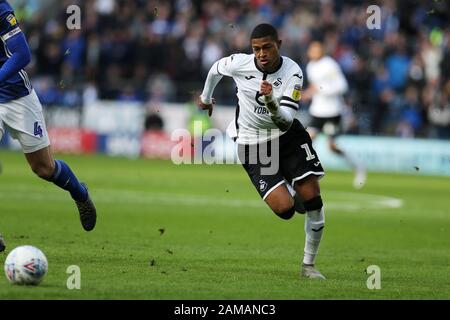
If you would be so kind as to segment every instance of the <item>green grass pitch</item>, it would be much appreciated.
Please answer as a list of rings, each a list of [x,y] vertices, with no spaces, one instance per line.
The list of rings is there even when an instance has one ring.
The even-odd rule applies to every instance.
[[[136,160],[98,156],[63,156],[81,180],[87,182],[98,211],[98,225],[92,233],[82,231],[75,205],[67,193],[35,177],[29,169],[21,153],[0,151],[0,159],[3,168],[0,178],[0,230],[7,242],[7,252],[0,254],[1,267],[10,249],[20,245],[30,244],[40,248],[49,260],[49,272],[41,285],[32,288],[10,285],[4,275],[0,275],[0,299],[450,299],[450,178],[369,173],[368,185],[360,192],[352,189],[350,172],[330,172],[321,180],[322,192],[326,207],[326,227],[316,265],[328,279],[324,281],[300,279],[298,275],[304,240],[304,217],[298,214],[290,221],[280,220],[266,207],[252,186],[244,170],[238,165],[175,165],[167,161]],[[369,290],[365,284],[369,275],[364,271],[372,264],[381,268],[381,290]],[[81,290],[68,290],[65,284],[70,275],[65,271],[72,264],[81,268]]]

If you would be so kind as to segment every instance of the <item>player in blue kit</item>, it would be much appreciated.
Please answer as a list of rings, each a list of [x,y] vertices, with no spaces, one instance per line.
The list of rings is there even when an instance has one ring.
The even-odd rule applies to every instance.
[[[50,142],[46,128],[41,104],[32,86],[27,74],[23,69],[28,65],[31,59],[30,51],[25,37],[21,30],[12,8],[7,1],[0,0],[0,34],[2,45],[0,43],[0,140],[7,129],[13,138],[19,141],[26,158],[33,172],[42,179],[52,182],[59,187],[69,192],[78,207],[81,223],[86,232],[92,230],[96,223],[96,210],[85,185],[79,181],[66,163],[60,160],[54,160],[50,146]],[[0,252],[5,250],[4,240],[0,234]]]

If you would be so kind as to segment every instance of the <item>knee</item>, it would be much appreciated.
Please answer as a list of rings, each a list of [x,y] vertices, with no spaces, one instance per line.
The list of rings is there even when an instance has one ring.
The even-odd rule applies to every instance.
[[[292,218],[295,213],[295,206],[291,203],[287,204],[282,204],[272,209],[276,215],[280,218],[284,220],[288,220]]]
[[[31,166],[32,171],[40,178],[46,180],[50,180],[53,175],[55,167],[50,165],[44,164],[37,164]]]
[[[321,197],[320,195],[306,201],[303,203],[304,207],[307,212],[313,211],[317,211],[321,210],[323,206],[323,202]]]

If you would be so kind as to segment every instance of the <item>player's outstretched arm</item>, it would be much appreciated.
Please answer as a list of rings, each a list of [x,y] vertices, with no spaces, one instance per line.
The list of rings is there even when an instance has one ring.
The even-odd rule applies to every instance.
[[[11,56],[3,65],[0,69],[0,82],[4,82],[29,64],[31,60],[31,55],[30,50],[24,35],[22,32],[20,32],[11,37],[6,40],[6,44],[7,48],[11,54]]]
[[[213,107],[215,103],[214,99],[212,98],[213,92],[215,88],[222,78],[224,76],[218,72],[218,66],[219,60],[213,64],[208,73],[202,93],[199,97],[198,106],[203,110],[208,110],[209,117],[212,115]]]
[[[280,107],[277,102],[273,95],[272,85],[268,82],[264,80],[261,85],[260,94],[264,96],[265,106],[270,111],[271,118],[277,127],[282,131],[287,131],[293,123],[294,118],[294,114],[291,110],[293,109],[288,108]]]

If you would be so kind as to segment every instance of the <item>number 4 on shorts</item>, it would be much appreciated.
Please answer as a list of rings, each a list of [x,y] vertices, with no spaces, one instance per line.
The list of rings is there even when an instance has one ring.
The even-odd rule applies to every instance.
[[[41,127],[38,122],[35,122],[34,125],[34,135],[36,136],[40,136],[42,139],[43,135],[43,132]]]

